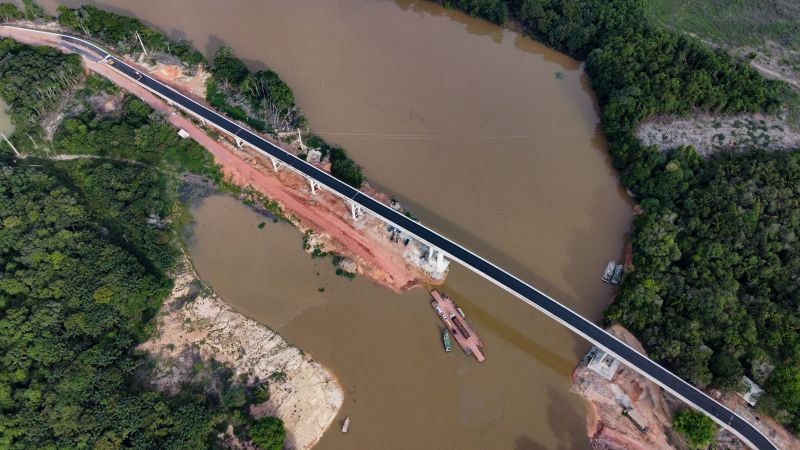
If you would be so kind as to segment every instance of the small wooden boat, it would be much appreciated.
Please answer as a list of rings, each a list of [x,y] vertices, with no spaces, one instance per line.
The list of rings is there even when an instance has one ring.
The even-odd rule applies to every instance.
[[[451,351],[451,346],[450,335],[447,329],[443,329],[443,342],[446,353]]]
[[[351,421],[350,416],[347,416],[344,422],[342,428],[342,432],[346,434],[349,428],[350,422]]]

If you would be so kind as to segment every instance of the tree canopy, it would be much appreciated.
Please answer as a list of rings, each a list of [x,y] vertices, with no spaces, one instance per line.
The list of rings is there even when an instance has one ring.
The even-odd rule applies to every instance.
[[[5,147],[0,152],[0,447],[12,449],[47,448],[149,448],[182,449],[216,448],[219,429],[231,424],[239,435],[247,436],[253,421],[248,414],[245,389],[226,375],[214,391],[189,380],[174,397],[152,390],[147,383],[150,369],[147,358],[134,349],[153,332],[153,320],[172,284],[166,273],[174,267],[179,253],[169,220],[178,206],[176,175],[190,170],[213,177],[219,174],[209,155],[195,143],[177,139],[175,131],[141,101],[126,97],[120,114],[100,114],[85,103],[83,112],[63,122],[52,145],[55,151],[126,159],[88,159],[57,162],[42,158],[12,159]],[[31,72],[32,85],[49,86],[47,76],[75,63],[74,57],[45,49],[0,40],[0,68],[20,66]],[[22,114],[37,107],[44,114],[52,112],[54,104],[37,96],[38,92],[2,70],[0,74],[0,93],[9,104],[18,132],[22,123],[35,133],[40,122]],[[80,104],[105,89],[104,84],[91,77],[81,79],[84,88],[70,92]],[[270,442],[280,447],[282,435],[275,429]]]
[[[23,16],[22,12],[21,12],[14,3],[1,2],[0,5],[0,17],[3,21],[7,21],[22,18]]]
[[[699,110],[713,113],[778,112],[786,86],[762,77],[750,67],[724,53],[710,49],[696,39],[668,32],[645,20],[644,0],[507,0],[510,17],[532,35],[554,47],[586,60],[586,68],[601,107],[602,126],[609,142],[609,150],[627,188],[636,196],[644,211],[634,219],[633,262],[614,301],[605,314],[611,322],[620,322],[639,336],[652,356],[698,387],[714,386],[731,391],[742,388],[742,375],[748,375],[767,388],[759,407],[800,431],[800,339],[797,304],[798,290],[800,214],[798,183],[800,179],[800,156],[796,153],[768,153],[755,149],[748,153],[703,159],[690,147],[670,149],[643,146],[633,135],[638,123],[658,115],[685,115]]]
[[[58,50],[46,47],[34,47],[22,44],[8,38],[0,38],[0,94],[9,106],[12,117],[19,133],[35,133],[39,121],[63,96],[66,91],[83,77],[79,55],[64,55]]]
[[[684,435],[691,446],[695,448],[706,448],[711,442],[716,432],[717,427],[713,420],[704,414],[690,409],[685,409],[676,413],[673,422],[675,430]]]
[[[439,0],[437,1],[446,7],[454,7],[463,10],[469,15],[482,18],[496,24],[504,24],[508,16],[508,8],[504,0]]]
[[[183,63],[194,65],[206,62],[205,57],[186,40],[173,40],[142,23],[138,19],[117,14],[103,10],[92,5],[82,5],[74,9],[61,5],[57,7],[59,23],[77,33],[81,33],[98,39],[125,53],[138,49],[140,44],[136,36],[137,32],[148,51],[159,51],[178,56]]]
[[[251,428],[249,434],[252,441],[262,450],[282,450],[285,438],[285,431],[283,423],[279,418],[273,417],[266,417],[257,421]]]

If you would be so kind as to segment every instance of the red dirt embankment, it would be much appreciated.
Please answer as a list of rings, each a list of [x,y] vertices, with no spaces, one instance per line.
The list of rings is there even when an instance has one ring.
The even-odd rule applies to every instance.
[[[356,222],[351,219],[349,207],[341,199],[326,191],[318,189],[316,194],[312,195],[307,181],[302,177],[286,169],[275,172],[267,159],[248,148],[239,149],[226,141],[218,141],[189,119],[185,117],[154,94],[104,63],[95,61],[82,55],[83,62],[86,68],[109,79],[117,85],[140,98],[156,110],[165,114],[169,123],[188,132],[192,138],[213,154],[215,161],[220,164],[227,180],[240,187],[252,187],[270,199],[280,204],[284,212],[302,232],[311,228],[316,233],[315,242],[322,245],[325,251],[334,251],[355,261],[358,272],[397,291],[407,290],[424,282],[440,283],[444,280],[433,280],[404,257],[402,246],[389,241],[381,222],[369,215]],[[202,72],[193,77],[183,77],[180,70],[169,70],[159,64],[149,73],[202,103],[197,87],[203,79]],[[0,28],[0,35],[34,45],[45,45],[69,51],[61,46],[60,38],[18,29]],[[371,189],[370,194],[386,203],[386,196]],[[135,66],[135,61],[128,62]]]
[[[589,402],[588,433],[592,450],[601,450],[689,449],[687,443],[672,427],[672,417],[676,411],[687,407],[683,402],[669,394],[654,383],[622,364],[610,381],[588,368],[585,360],[574,370],[572,391],[582,396]],[[790,433],[770,418],[759,415],[736,394],[722,394],[711,391],[710,395],[753,424],[782,449],[800,450],[800,442]],[[744,450],[748,447],[727,431],[721,430],[716,435],[714,448]],[[628,331],[619,325],[614,325],[608,331],[639,352],[646,355],[641,343]],[[648,431],[641,432],[629,418],[622,414],[623,408],[632,408],[642,420]]]

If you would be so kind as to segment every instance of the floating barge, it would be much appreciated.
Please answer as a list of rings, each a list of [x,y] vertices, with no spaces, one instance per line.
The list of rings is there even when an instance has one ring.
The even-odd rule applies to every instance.
[[[607,266],[601,278],[605,282],[616,285],[620,283],[624,270],[624,265],[611,260],[607,265]]]
[[[463,314],[450,298],[436,290],[432,290],[431,295],[433,299],[431,303],[433,308],[437,313],[445,325],[445,333],[449,332],[462,349],[468,355],[474,355],[479,362],[483,362],[486,359],[481,350],[483,344],[464,318]]]

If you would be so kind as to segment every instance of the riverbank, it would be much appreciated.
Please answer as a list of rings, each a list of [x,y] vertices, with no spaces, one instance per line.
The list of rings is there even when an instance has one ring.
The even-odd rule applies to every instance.
[[[186,258],[179,260],[177,271],[168,275],[175,285],[161,307],[152,338],[136,348],[150,354],[152,366],[141,370],[141,382],[171,395],[185,394],[185,385],[191,384],[220,396],[226,395],[226,387],[232,384],[249,386],[248,391],[262,390],[269,393],[267,400],[254,402],[250,407],[250,415],[257,419],[275,415],[283,421],[286,432],[285,448],[310,449],[323,435],[335,418],[343,402],[343,391],[332,374],[308,355],[290,344],[274,331],[237,313],[201,283]],[[142,165],[143,163],[122,158],[71,154],[53,156],[45,153],[46,158],[54,160],[93,159],[107,159]],[[84,68],[116,81],[108,67],[83,57]],[[107,103],[93,106],[108,113],[121,109],[123,102],[121,93]],[[164,118],[177,127],[193,125],[189,120],[173,112]],[[40,41],[26,34],[20,41],[30,44],[48,43],[58,47],[58,40],[46,37]],[[226,440],[237,439],[230,433],[241,423],[230,423]],[[166,113],[165,105],[154,102],[157,111]],[[228,399],[233,403],[246,403],[243,397]],[[64,118],[64,113],[57,116],[52,129]],[[7,36],[8,29],[0,29],[0,34]],[[143,88],[133,94],[148,94]],[[210,138],[197,132],[198,137]]]
[[[642,450],[653,448],[682,450],[690,448],[682,436],[673,429],[673,417],[676,412],[686,407],[684,403],[644,377],[621,364],[611,379],[607,379],[588,367],[590,357],[586,357],[573,371],[572,391],[585,399],[589,405],[589,416],[587,420],[587,434],[593,449]],[[781,449],[800,449],[800,441],[773,420],[758,413],[735,394],[722,394],[716,390],[708,394],[752,423]],[[726,430],[719,430],[715,437],[716,449],[744,449],[748,447]],[[646,354],[640,342],[629,332],[619,325],[613,325],[608,331],[641,353]],[[631,408],[639,422],[638,426],[622,411]]]
[[[250,406],[250,414],[257,419],[268,416],[275,416],[283,420],[286,431],[285,448],[302,450],[312,448],[333,422],[343,403],[343,390],[332,374],[310,356],[293,346],[271,329],[236,312],[209,288],[201,283],[187,259],[183,259],[178,270],[173,275],[174,287],[162,306],[156,321],[156,330],[151,338],[137,347],[150,355],[154,366],[153,377],[146,380],[160,390],[173,395],[194,373],[197,361],[213,366],[212,360],[233,367],[233,380],[241,380],[246,375],[247,383],[257,389],[268,389],[268,401]]]
[[[286,218],[302,232],[314,231],[315,245],[308,251],[334,252],[354,262],[351,270],[398,291],[403,291],[425,283],[438,285],[444,281],[447,272],[437,273],[426,268],[425,249],[415,244],[409,245],[402,240],[395,241],[383,222],[367,214],[358,221],[353,221],[348,206],[339,198],[321,189],[313,193],[306,179],[290,170],[275,170],[268,159],[250,148],[238,148],[212,130],[204,128],[193,120],[184,116],[153,94],[107,65],[81,54],[85,68],[106,77],[120,87],[140,98],[157,111],[163,113],[169,123],[184,131],[213,155],[216,163],[220,165],[227,181],[245,191],[253,189],[278,206]],[[191,75],[186,75],[181,67],[162,64],[148,65],[126,58],[126,62],[140,67],[143,71],[168,83],[200,102],[205,102],[203,86],[208,74],[201,67]],[[2,28],[0,34],[29,44],[52,46],[67,52],[71,51],[62,46],[59,38],[19,29]],[[365,184],[362,190],[387,204],[392,203],[386,195]],[[52,31],[59,31],[59,27],[52,23],[36,27]],[[274,144],[294,153],[298,151],[270,138]],[[330,171],[330,167],[320,166],[324,170]],[[26,22],[24,26],[34,25]]]

